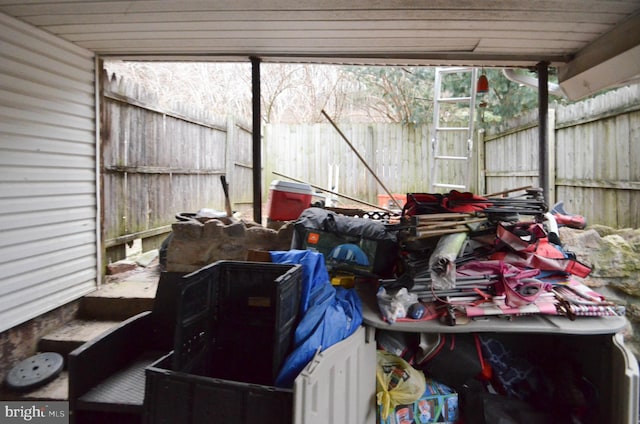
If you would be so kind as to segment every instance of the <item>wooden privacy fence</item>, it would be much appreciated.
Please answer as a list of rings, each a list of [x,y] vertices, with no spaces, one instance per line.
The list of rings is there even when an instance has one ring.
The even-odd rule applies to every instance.
[[[273,171],[355,198],[368,203],[378,204],[378,195],[385,195],[385,191],[354,152],[330,123],[322,124],[267,124],[264,131],[263,179],[267,187],[272,180],[283,179],[274,175]],[[363,124],[337,124],[353,146],[390,192],[395,193],[420,192],[429,190],[430,126],[419,126],[381,123]],[[356,205],[353,201],[338,198],[343,204]]]
[[[387,196],[385,188],[392,194],[401,194],[432,191],[433,125],[411,125],[391,123],[337,123],[338,127],[354,147],[358,154],[343,140],[335,128],[329,123],[316,124],[269,124],[265,126],[263,175],[266,183],[279,178],[275,172],[328,189],[368,203],[381,204],[379,200]],[[461,183],[467,173],[467,165],[471,174],[469,190],[477,191],[477,162],[473,157],[469,165],[465,160],[459,163],[439,164],[437,170],[437,182]],[[460,134],[453,133],[440,135],[439,148],[450,155],[466,156],[466,134],[461,141]],[[355,202],[341,198],[343,204],[357,206]],[[362,157],[368,166],[363,164],[358,155]],[[372,175],[367,166],[374,172],[378,179]],[[439,192],[448,190],[440,187]]]
[[[563,200],[568,211],[584,215],[588,221],[618,228],[640,226],[640,86],[636,85],[618,89],[593,98],[566,106],[557,106],[549,110],[548,123],[549,204]],[[330,124],[298,125],[268,124],[264,132],[264,184],[278,178],[273,171],[326,188],[333,183],[336,191],[370,203],[377,203],[377,195],[386,193]],[[429,126],[372,123],[368,124],[339,124],[342,131],[392,193],[431,192],[430,165],[432,131]],[[474,142],[470,190],[478,194],[493,193],[528,185],[539,186],[539,152],[538,116],[535,110],[527,116],[508,124],[506,129],[485,134],[480,130]],[[340,176],[336,185],[336,172]],[[343,199],[348,204],[354,203]]]
[[[568,211],[584,215],[589,223],[596,223],[617,228],[640,228],[640,84],[618,89],[593,98],[567,106],[559,106],[549,112],[549,144],[550,181],[553,197],[548,202],[563,201]],[[538,133],[537,112],[504,131],[486,135],[480,146],[484,145],[484,165],[479,174],[486,184],[486,192],[496,192],[506,188],[538,183]]]
[[[224,210],[224,198],[219,175],[227,175],[233,209],[248,212],[252,207],[252,137],[250,128],[231,119],[218,119],[194,110],[185,110],[179,105],[159,108],[153,94],[123,80],[102,78],[101,120],[103,236],[107,262],[124,258],[125,244],[137,239],[143,239],[143,251],[157,247],[166,236],[177,213],[194,212],[202,208]],[[630,86],[569,106],[558,106],[549,111],[549,158],[550,204],[562,199],[568,211],[584,215],[589,222],[618,227],[640,227],[640,86]],[[268,124],[263,128],[262,193],[266,204],[270,182],[280,178],[275,172],[376,205],[386,196],[385,190],[330,123],[317,124]],[[428,125],[408,125],[384,123],[348,124],[336,122],[342,132],[390,193],[431,192],[430,169],[432,128]],[[539,184],[538,122],[536,111],[503,130],[478,134],[474,144],[470,191],[481,194]],[[339,198],[341,206],[354,205],[350,199]]]
[[[251,145],[252,136],[250,128],[231,119],[221,121],[193,109],[175,113],[182,107],[177,104],[165,109],[159,107],[151,92],[118,78],[109,79],[104,75],[102,81],[103,94],[101,104],[101,139],[102,229],[106,263],[125,258],[125,244],[141,238],[144,251],[157,248],[166,237],[178,213],[193,213],[205,207],[224,211],[224,197],[220,176],[225,174],[230,186],[230,196],[235,210],[251,207],[252,156]]]

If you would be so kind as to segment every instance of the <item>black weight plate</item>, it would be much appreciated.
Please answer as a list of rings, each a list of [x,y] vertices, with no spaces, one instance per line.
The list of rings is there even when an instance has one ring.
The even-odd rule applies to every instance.
[[[62,355],[54,352],[45,352],[30,357],[20,362],[11,369],[5,380],[8,387],[13,390],[20,391],[28,391],[43,385],[51,381],[57,377],[63,369],[64,359]]]

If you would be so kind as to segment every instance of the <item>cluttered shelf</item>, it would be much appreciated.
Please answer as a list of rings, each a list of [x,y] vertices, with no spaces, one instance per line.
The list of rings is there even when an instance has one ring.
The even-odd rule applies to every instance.
[[[583,282],[592,270],[589,266],[579,261],[573,253],[565,249],[559,237],[557,218],[566,217],[564,211],[549,212],[539,189],[529,189],[524,195],[506,198],[489,198],[453,191],[447,194],[408,194],[402,217],[397,224],[387,225],[387,232],[396,231],[400,259],[393,273],[377,280],[358,284],[357,291],[362,300],[364,322],[372,327],[401,332],[442,333],[497,332],[504,333],[530,333],[592,335],[617,333],[628,326],[624,307],[596,292]],[[574,223],[575,228],[584,228],[583,220],[579,220]]]
[[[405,332],[428,333],[461,333],[484,332],[517,333],[574,334],[579,335],[614,334],[624,329],[627,325],[627,319],[623,316],[580,317],[573,321],[563,316],[539,315],[505,316],[486,316],[470,318],[466,320],[459,320],[456,325],[449,325],[438,319],[397,321],[392,324],[382,318],[376,299],[376,286],[368,282],[356,284],[356,290],[362,302],[363,321],[366,325],[380,329]]]

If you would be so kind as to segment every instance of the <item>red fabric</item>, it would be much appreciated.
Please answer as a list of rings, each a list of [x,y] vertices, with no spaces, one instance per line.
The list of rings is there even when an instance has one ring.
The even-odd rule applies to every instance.
[[[448,196],[443,199],[443,207],[451,212],[470,213],[481,211],[492,205],[488,201],[488,199],[469,192],[460,192],[456,190],[451,190]]]
[[[532,268],[537,268],[544,271],[555,271],[569,273],[583,278],[589,275],[592,269],[574,259],[566,258],[564,253],[549,241],[541,223],[519,223],[512,225],[499,224],[497,230],[497,241],[498,247],[501,243],[507,246],[510,250],[502,250],[491,255],[490,259],[504,261],[521,267]]]
[[[411,216],[420,214],[439,213],[451,212],[458,213],[471,213],[481,211],[492,205],[487,198],[482,197],[469,192],[460,192],[452,189],[448,194],[430,193],[411,193],[407,194],[407,201],[404,208],[404,215]]]
[[[442,194],[418,193],[409,193],[407,196],[407,200],[403,210],[403,215],[411,216],[420,214],[446,212],[441,206],[442,198]]]
[[[506,224],[502,223],[498,224],[496,231],[497,239],[515,251],[535,252],[540,244],[545,242],[548,244],[547,234],[542,225],[543,224],[532,222],[521,222],[514,224]]]

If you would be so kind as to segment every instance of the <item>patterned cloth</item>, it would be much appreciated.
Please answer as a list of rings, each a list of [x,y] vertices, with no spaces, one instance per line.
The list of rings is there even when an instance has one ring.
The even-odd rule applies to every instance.
[[[484,358],[491,365],[494,377],[505,394],[510,397],[526,401],[530,400],[538,389],[540,384],[539,373],[537,369],[525,359],[515,355],[509,350],[499,341],[492,338],[480,336],[480,341]]]

